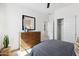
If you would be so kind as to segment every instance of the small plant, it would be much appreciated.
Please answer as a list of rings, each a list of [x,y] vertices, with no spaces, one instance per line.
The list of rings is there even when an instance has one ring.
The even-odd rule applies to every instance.
[[[8,35],[5,35],[4,38],[3,42],[4,48],[8,48],[9,43],[9,39]]]

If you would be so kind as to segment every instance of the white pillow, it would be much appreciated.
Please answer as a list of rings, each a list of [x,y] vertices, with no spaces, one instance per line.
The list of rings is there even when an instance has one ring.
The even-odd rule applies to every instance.
[[[79,38],[78,36],[77,40],[74,45],[74,50],[76,55],[79,56]]]

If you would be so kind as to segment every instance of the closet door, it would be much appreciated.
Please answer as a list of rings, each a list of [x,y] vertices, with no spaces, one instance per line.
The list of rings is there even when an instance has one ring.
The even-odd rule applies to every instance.
[[[75,40],[75,16],[69,16],[64,18],[63,31],[62,29],[63,33],[62,31],[62,37],[63,39],[62,40],[69,42],[74,42]]]
[[[77,15],[76,16],[76,37],[79,37],[79,14]]]

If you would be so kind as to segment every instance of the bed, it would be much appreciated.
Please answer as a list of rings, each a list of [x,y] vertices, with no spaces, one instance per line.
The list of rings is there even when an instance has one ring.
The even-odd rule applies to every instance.
[[[58,40],[47,40],[43,42],[42,42],[37,45],[33,47],[29,55],[32,56],[75,56],[74,49],[74,44],[69,42],[66,42]]]

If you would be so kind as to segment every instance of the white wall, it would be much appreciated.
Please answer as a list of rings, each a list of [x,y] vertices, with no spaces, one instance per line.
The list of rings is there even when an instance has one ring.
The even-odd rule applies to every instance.
[[[48,32],[48,36],[50,40],[53,39],[53,22],[54,18],[53,20],[53,15],[50,14],[49,17],[49,19],[47,28]]]
[[[79,25],[78,27],[79,23],[78,24],[79,20],[79,4],[73,4],[71,5],[66,7],[60,8],[62,9],[55,10],[54,18],[55,24],[55,39],[57,39],[57,19],[62,18],[64,18],[63,28],[62,39],[62,40],[70,42],[74,42],[75,40],[75,15],[77,18],[76,17],[77,24],[76,22],[77,28],[76,27],[77,31],[77,33],[76,33],[78,37],[79,35]],[[52,16],[53,18],[53,15]]]
[[[6,17],[6,13],[5,4],[0,4],[0,50],[3,46],[3,39],[5,33],[6,35],[7,30],[7,26]]]
[[[10,41],[10,45],[12,49],[16,49],[20,47],[19,46],[20,32],[22,31],[22,15],[26,15],[35,17],[36,19],[36,30],[34,31],[41,31],[42,34],[44,34],[44,23],[48,21],[48,15],[44,15],[37,12],[24,7],[20,6],[17,4],[0,4],[0,48],[4,47],[3,46],[2,44],[3,36],[4,34],[8,34],[9,36]],[[46,39],[43,38],[43,35],[41,35],[41,39],[42,41]]]

